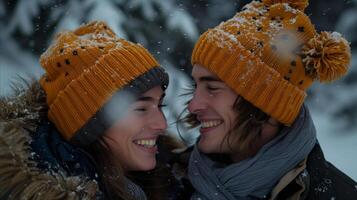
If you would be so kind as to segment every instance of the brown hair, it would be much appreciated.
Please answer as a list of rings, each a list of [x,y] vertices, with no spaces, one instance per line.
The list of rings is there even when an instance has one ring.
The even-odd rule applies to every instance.
[[[90,155],[94,160],[97,166],[96,165],[97,172],[100,178],[102,185],[102,189],[105,197],[109,199],[118,199],[127,200],[132,199],[125,189],[124,174],[121,166],[114,155],[109,146],[106,142],[102,136],[96,140],[96,141],[84,148]]]
[[[262,131],[263,124],[269,120],[270,116],[269,116],[258,108],[242,97],[238,96],[233,105],[233,109],[237,114],[237,116],[233,123],[233,127],[224,138],[221,144],[221,148],[224,142],[227,142],[228,146],[232,153],[238,152],[242,153],[247,152],[252,148],[252,146],[259,137]],[[199,122],[197,119],[195,114],[189,113],[184,117],[182,121],[190,126],[190,128],[194,128],[198,126]],[[188,105],[189,101],[185,104]],[[189,93],[183,94],[188,95]]]

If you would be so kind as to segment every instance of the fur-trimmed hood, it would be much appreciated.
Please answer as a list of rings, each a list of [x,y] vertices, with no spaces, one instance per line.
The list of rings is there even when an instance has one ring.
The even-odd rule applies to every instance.
[[[30,144],[32,136],[35,133],[41,119],[46,117],[47,111],[45,95],[38,82],[32,81],[35,83],[24,86],[15,87],[13,94],[9,97],[2,97],[0,100],[0,187],[0,199],[96,199],[99,191],[96,181],[86,179],[76,176],[68,176],[65,172],[46,170],[38,168],[38,164],[33,158],[35,152],[32,152]]]

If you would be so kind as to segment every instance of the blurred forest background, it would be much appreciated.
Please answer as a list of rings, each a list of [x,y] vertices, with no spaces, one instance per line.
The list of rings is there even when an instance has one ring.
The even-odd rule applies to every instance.
[[[189,75],[191,70],[190,57],[193,46],[201,33],[210,28],[231,17],[250,1],[244,0],[118,0],[0,0],[0,96],[5,96],[11,94],[11,82],[18,81],[18,76],[39,78],[43,73],[38,61],[40,54],[43,53],[57,33],[65,29],[73,29],[83,23],[93,20],[105,20],[119,36],[132,41],[140,43],[150,50],[170,74],[170,85],[166,100],[168,107],[166,111],[171,132],[177,135],[177,128],[179,128],[182,136],[192,143],[196,133],[187,131],[185,127],[176,127],[175,121],[184,108],[184,103],[188,97],[179,97],[191,85]],[[357,13],[357,0],[310,0],[310,5],[306,11],[318,30],[339,31],[351,42],[353,57],[349,74],[342,79],[332,84],[323,84],[316,83],[308,92],[307,103],[311,109],[318,132],[318,137],[327,158],[357,181],[357,160],[354,156],[357,152]]]

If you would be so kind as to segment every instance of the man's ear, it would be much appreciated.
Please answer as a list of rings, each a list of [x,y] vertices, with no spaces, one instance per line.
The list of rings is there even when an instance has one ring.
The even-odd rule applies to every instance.
[[[277,120],[271,117],[265,122],[265,123],[271,126],[276,127],[280,127],[282,124]]]
[[[262,126],[261,139],[264,144],[274,138],[279,132],[282,125],[282,124],[275,119],[270,117]]]

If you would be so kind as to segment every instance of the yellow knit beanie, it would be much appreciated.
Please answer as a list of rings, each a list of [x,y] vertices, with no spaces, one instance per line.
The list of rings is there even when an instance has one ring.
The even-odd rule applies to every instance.
[[[303,13],[308,4],[308,0],[262,0],[262,2],[254,1],[248,4],[232,18],[209,30],[202,34],[195,46],[192,56],[192,64],[199,64],[207,68],[215,74],[238,94],[269,115],[286,125],[291,125],[297,116],[306,96],[305,90],[310,87],[313,81],[328,82],[338,79],[347,72],[351,56],[349,44],[339,33],[322,32],[318,34],[308,16]]]
[[[41,55],[40,62],[46,72],[40,80],[40,84],[46,92],[47,102],[49,108],[48,115],[50,121],[53,122],[61,134],[68,140],[74,140],[81,145],[86,145],[94,141],[110,124],[104,123],[100,116],[101,110],[119,90],[121,90],[129,85],[131,90],[137,93],[142,93],[156,85],[166,86],[168,83],[168,76],[149,52],[139,44],[135,44],[115,36],[114,32],[103,22],[96,21],[81,26],[77,29],[73,31],[62,32],[56,38],[52,45]]]

